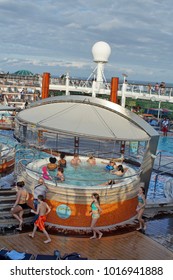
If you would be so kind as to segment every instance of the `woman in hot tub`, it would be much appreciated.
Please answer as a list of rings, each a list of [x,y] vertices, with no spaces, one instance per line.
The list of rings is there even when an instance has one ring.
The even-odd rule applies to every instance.
[[[122,177],[128,169],[129,168],[125,168],[121,165],[118,165],[117,170],[115,171],[111,171],[111,174],[113,174],[117,176]]]

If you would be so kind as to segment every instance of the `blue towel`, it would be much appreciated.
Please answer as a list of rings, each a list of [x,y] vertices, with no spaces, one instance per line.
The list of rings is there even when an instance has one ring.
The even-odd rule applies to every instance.
[[[12,260],[19,260],[24,259],[25,255],[25,253],[21,253],[14,250],[11,251],[6,253],[6,256]]]

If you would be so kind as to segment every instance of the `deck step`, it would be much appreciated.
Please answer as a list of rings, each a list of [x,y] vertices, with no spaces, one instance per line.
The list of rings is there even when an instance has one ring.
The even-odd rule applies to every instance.
[[[1,226],[1,222],[7,220],[14,220],[12,219],[16,220],[12,215],[11,213],[7,213],[7,215],[0,216],[0,224]],[[33,217],[34,215],[28,211],[29,212],[25,212],[23,216],[23,220],[24,219],[31,216]]]
[[[1,224],[0,225],[0,229],[9,228],[13,227],[14,226],[18,226],[19,224],[20,223],[16,220],[8,220],[8,222],[4,222]],[[34,224],[33,223],[33,217],[29,217],[25,219],[23,223],[23,225],[29,224],[30,225]]]
[[[0,197],[3,196],[16,195],[16,191],[13,189],[0,189]]]
[[[14,226],[19,225],[19,223],[15,218],[11,217],[7,218],[6,216],[5,219],[1,219],[0,217],[0,229],[5,228],[9,228]],[[32,213],[30,214],[26,214],[28,215],[24,216],[23,223],[23,225],[28,224],[33,224],[33,221],[34,215],[32,215]]]
[[[16,196],[11,195],[9,196],[0,196],[0,203],[3,201],[11,201],[16,200]]]
[[[2,218],[7,217],[9,216],[12,217],[11,210],[11,208],[6,208],[8,209],[3,210],[5,209],[0,209],[0,219],[4,219]],[[31,209],[29,208],[27,209],[25,209],[24,214],[25,215],[26,214],[30,214],[31,213]]]

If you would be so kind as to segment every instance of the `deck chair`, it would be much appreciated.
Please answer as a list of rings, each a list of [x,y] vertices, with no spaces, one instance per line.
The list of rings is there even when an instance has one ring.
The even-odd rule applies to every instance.
[[[38,254],[37,256],[36,254],[35,260],[57,260],[60,259],[56,257],[58,256],[52,255],[44,255]]]
[[[0,251],[0,257],[1,259],[10,260],[31,260],[35,259],[35,256],[32,254],[20,252],[14,250],[10,250],[2,249]]]
[[[74,253],[66,254],[62,257],[62,260],[88,260],[88,258],[82,257],[81,256],[79,253],[73,252]]]
[[[54,254],[52,255],[46,255],[40,254],[36,255],[35,261],[36,260],[60,260],[61,259],[61,255],[59,250],[55,249],[57,250],[54,250]]]

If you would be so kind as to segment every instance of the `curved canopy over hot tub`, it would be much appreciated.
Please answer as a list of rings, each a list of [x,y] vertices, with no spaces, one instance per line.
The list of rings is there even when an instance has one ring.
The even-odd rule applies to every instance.
[[[92,139],[115,140],[142,141],[149,140],[151,136],[157,135],[156,131],[142,119],[133,113],[117,104],[104,100],[92,97],[72,96],[66,96],[62,97],[50,98],[33,103],[29,109],[21,111],[17,116],[17,121],[23,123],[27,123],[27,125],[34,125],[37,129],[41,128],[45,130],[54,131],[68,135],[71,134],[73,135],[87,137]],[[17,134],[16,130],[14,134]]]
[[[91,154],[98,158],[123,158],[126,163],[128,159],[135,159],[139,164],[141,172],[139,176],[133,176],[132,180],[122,186],[116,184],[114,188],[96,187],[80,188],[73,186],[71,188],[64,185],[50,186],[50,193],[48,193],[48,199],[52,208],[51,216],[48,221],[50,224],[73,228],[88,227],[90,223],[89,215],[90,201],[92,192],[97,192],[101,198],[101,206],[103,210],[102,214],[98,222],[98,226],[105,227],[117,224],[135,217],[136,213],[137,195],[138,188],[141,181],[145,184],[146,192],[149,183],[153,164],[153,156],[156,152],[159,135],[153,128],[142,119],[135,114],[117,104],[101,99],[91,97],[75,96],[60,96],[41,100],[32,104],[30,108],[22,111],[16,116],[15,131],[14,133],[17,139],[23,143],[44,150],[63,152],[70,155],[76,152],[82,156],[87,156]],[[27,172],[27,182],[29,187],[31,182],[30,174]],[[22,172],[26,175],[26,171]]]
[[[119,105],[102,99],[90,97],[78,96],[62,96],[44,99],[31,104],[31,107],[18,113],[15,122],[15,130],[14,134],[19,141],[28,145],[41,149],[46,149],[63,152],[70,154],[76,152],[82,155],[94,154],[97,157],[105,157],[109,158],[116,157],[122,157],[128,160],[137,161],[142,168],[141,178],[145,183],[147,189],[148,187],[153,163],[153,159],[152,155],[156,153],[159,136],[156,130],[140,117],[127,109]]]

